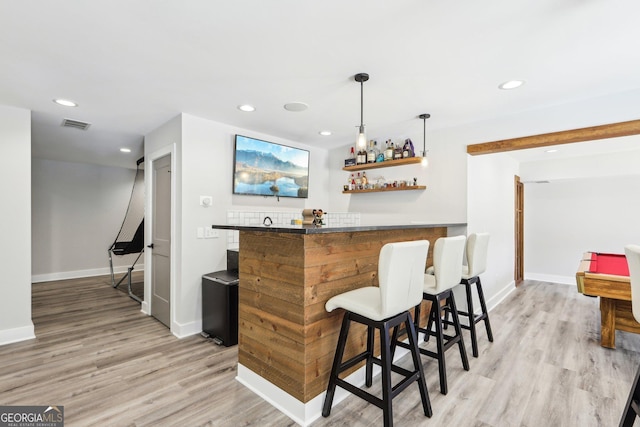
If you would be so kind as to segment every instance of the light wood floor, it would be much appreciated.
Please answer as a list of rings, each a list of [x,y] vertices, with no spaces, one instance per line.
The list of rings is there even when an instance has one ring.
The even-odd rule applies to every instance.
[[[160,323],[140,313],[138,304],[109,286],[107,277],[33,284],[33,316],[37,339],[0,347],[0,405],[64,405],[66,426],[290,426],[295,424],[234,380],[237,354],[236,348],[219,347],[199,336],[178,340]],[[411,386],[393,401],[394,418],[396,426],[617,426],[634,375],[640,360],[640,336],[618,332],[616,351],[599,347],[599,313],[596,299],[578,295],[575,287],[528,281],[490,313],[496,342],[488,343],[484,332],[480,332],[480,358],[470,357],[471,371],[464,372],[455,349],[448,351],[449,394],[445,397],[439,393],[436,362],[423,356],[434,415],[430,420],[422,415],[417,387]],[[330,418],[317,420],[312,426],[382,426],[381,411],[353,396],[333,408]]]

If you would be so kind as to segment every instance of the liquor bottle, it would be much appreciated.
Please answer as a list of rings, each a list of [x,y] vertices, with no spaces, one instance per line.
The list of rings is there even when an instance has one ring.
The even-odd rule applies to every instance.
[[[362,181],[360,173],[358,172],[356,179],[356,189],[358,190],[362,189]]]
[[[407,158],[411,157],[411,153],[409,143],[408,145],[408,140],[405,140],[402,153],[402,158]]]
[[[350,150],[350,157],[348,158],[353,159],[354,159],[355,161],[356,157],[354,149],[354,147],[351,147]]]
[[[377,141],[374,141],[374,151],[376,155],[376,162],[380,162],[384,161],[384,153],[379,150],[377,143]]]
[[[394,149],[393,159],[395,160],[398,159],[402,159],[403,155],[403,150],[400,144],[398,144]]]
[[[371,140],[369,144],[369,149],[367,153],[367,163],[375,163],[376,159],[376,154],[374,150],[373,140]]]
[[[407,138],[405,141],[405,146],[408,148],[409,154],[408,158],[409,157],[415,157],[415,149],[413,144],[410,138]]]
[[[351,179],[350,190],[354,190],[358,187],[357,186],[353,172],[351,175]]]
[[[387,161],[392,160],[393,158],[393,144],[390,139],[389,141],[388,139],[384,155],[384,160]]]
[[[366,172],[363,171],[361,182],[362,182],[362,189],[367,189],[368,187],[368,180],[366,176]]]
[[[355,183],[354,182],[354,175],[352,172],[349,177],[348,175],[347,186],[348,190],[353,190],[354,188]]]
[[[357,153],[357,159],[356,164],[362,164],[366,163],[366,154],[364,150],[363,149],[359,149]]]

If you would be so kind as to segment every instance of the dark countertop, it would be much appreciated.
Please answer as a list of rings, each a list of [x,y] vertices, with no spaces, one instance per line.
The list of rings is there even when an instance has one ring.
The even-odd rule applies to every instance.
[[[453,227],[466,226],[466,223],[421,224],[381,225],[351,226],[333,226],[325,225],[321,226],[307,225],[279,225],[265,226],[261,225],[257,226],[229,225],[212,225],[212,229],[220,229],[246,231],[271,232],[280,233],[303,234],[323,234],[345,232],[378,231],[387,230],[410,229],[432,228],[443,227]]]

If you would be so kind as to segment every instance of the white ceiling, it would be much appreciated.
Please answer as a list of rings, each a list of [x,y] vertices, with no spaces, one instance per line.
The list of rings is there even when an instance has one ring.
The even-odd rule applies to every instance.
[[[372,78],[364,84],[364,119],[369,136],[381,139],[405,135],[408,129],[421,133],[420,113],[430,112],[429,127],[442,128],[640,88],[640,58],[638,54],[640,3],[636,0],[464,0],[452,1],[420,0],[328,0],[317,2],[294,0],[190,0],[185,2],[152,0],[0,0],[0,103],[32,110],[33,156],[52,159],[132,166],[142,153],[141,137],[181,112],[311,145],[332,148],[353,140],[360,120],[360,87],[352,75],[366,71]],[[92,123],[87,132],[60,127],[63,117]],[[498,84],[511,79],[526,79],[524,87],[511,91],[497,90]],[[307,112],[287,112],[282,105],[295,100],[309,104]],[[68,98],[80,104],[76,109],[54,105],[53,98]],[[257,107],[254,113],[241,113],[236,106],[247,102]],[[330,128],[334,135],[322,138],[317,131]],[[135,149],[128,156],[118,151],[123,145]]]

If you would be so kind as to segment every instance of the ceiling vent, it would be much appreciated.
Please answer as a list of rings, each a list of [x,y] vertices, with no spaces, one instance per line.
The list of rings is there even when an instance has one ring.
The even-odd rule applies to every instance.
[[[85,131],[91,126],[91,124],[86,122],[83,122],[66,118],[62,120],[62,126],[64,127],[73,128]]]

